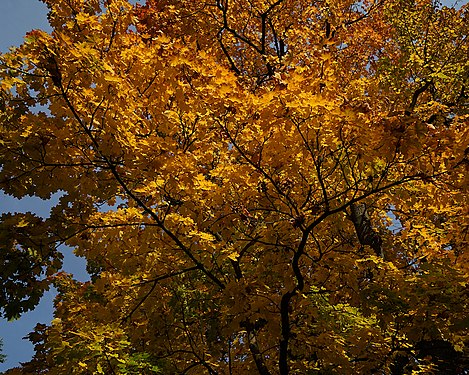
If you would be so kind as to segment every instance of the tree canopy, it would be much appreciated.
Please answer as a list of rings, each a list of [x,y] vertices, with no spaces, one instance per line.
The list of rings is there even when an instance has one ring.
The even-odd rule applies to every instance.
[[[52,33],[34,30],[27,34],[23,44],[0,56],[0,189],[16,197],[30,195],[46,199],[58,191],[62,195],[46,220],[29,213],[5,213],[0,219],[1,277],[0,307],[4,317],[13,318],[35,307],[44,291],[54,284],[58,291],[52,324],[38,326],[28,337],[35,345],[34,359],[9,373],[60,374],[404,374],[425,373],[462,374],[469,369],[469,315],[468,192],[469,172],[468,47],[469,7],[448,8],[432,0],[200,0],[150,0],[137,5],[125,0],[46,0]],[[61,270],[60,244],[71,246],[77,255],[86,258],[91,281],[81,283]]]

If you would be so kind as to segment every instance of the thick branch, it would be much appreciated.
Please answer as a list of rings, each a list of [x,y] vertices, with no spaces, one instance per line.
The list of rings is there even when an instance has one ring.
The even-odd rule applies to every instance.
[[[382,240],[380,236],[376,233],[372,227],[370,218],[367,209],[366,205],[363,203],[359,203],[357,204],[353,204],[350,206],[351,210],[351,219],[354,225],[360,244],[370,246],[375,252],[377,256],[384,257],[382,247]]]
[[[413,111],[417,103],[419,96],[429,88],[432,83],[431,81],[427,81],[424,85],[418,88],[414,93],[410,104],[408,108],[405,112],[406,115],[410,115]]]
[[[260,320],[253,324],[249,321],[244,321],[241,325],[245,327],[247,332],[247,336],[250,350],[255,362],[257,368],[260,375],[270,375],[270,372],[265,364],[264,359],[258,345],[256,337],[256,332],[264,326],[267,322],[264,320]]]

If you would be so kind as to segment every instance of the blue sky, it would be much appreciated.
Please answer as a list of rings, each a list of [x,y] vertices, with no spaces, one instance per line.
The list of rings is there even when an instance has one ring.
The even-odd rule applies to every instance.
[[[39,306],[33,311],[24,315],[20,320],[10,322],[0,319],[0,336],[3,340],[3,353],[7,355],[6,363],[0,364],[0,372],[4,371],[9,368],[17,366],[19,362],[29,361],[33,353],[33,346],[29,341],[21,339],[35,328],[36,323],[50,323],[52,316],[52,305],[55,291],[51,290],[43,298]],[[7,52],[9,47],[21,44],[25,34],[32,29],[41,29],[50,31],[46,16],[47,10],[45,4],[37,0],[0,0],[0,52]],[[42,217],[47,217],[52,203],[37,198],[29,197],[20,200],[7,196],[0,192],[0,212],[24,212],[31,211]],[[73,256],[71,249],[63,248],[62,250],[65,256],[64,270],[73,273],[78,280],[86,280],[85,265],[84,261]],[[57,200],[57,194],[51,201]]]

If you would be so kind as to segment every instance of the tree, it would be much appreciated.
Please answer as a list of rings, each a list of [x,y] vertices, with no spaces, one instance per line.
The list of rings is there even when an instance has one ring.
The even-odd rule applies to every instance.
[[[35,358],[21,368],[20,373],[77,374],[92,373],[277,374],[464,373],[468,368],[468,165],[468,6],[453,10],[430,0],[386,1],[219,0],[215,1],[151,0],[136,6],[124,0],[47,0],[52,34],[35,29],[26,36],[24,44],[1,56],[1,90],[0,188],[17,197],[32,195],[46,199],[57,191],[63,196],[44,221],[30,214],[10,214],[2,217],[3,261],[7,265],[1,303],[6,318],[31,309],[51,282],[58,290],[51,326],[39,325],[29,338],[36,346]],[[73,246],[76,254],[87,259],[91,282],[80,283],[61,271],[58,244]]]

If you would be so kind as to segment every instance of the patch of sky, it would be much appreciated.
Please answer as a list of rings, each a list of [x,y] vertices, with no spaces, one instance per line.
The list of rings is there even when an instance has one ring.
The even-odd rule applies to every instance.
[[[435,1],[434,3],[436,7],[436,8],[440,9],[444,7],[453,8],[457,10],[458,10],[463,6],[467,4],[467,0],[443,0],[441,1]]]
[[[51,208],[55,206],[63,195],[63,192],[57,192],[52,195],[51,198],[46,200],[35,197],[28,196],[18,199],[10,195],[8,195],[0,191],[0,213],[23,213],[30,212],[44,219],[48,218],[50,215]],[[89,276],[86,271],[86,263],[84,259],[75,256],[69,247],[63,245],[58,248],[64,256],[62,271],[63,271],[73,274],[75,279],[81,281],[85,281],[89,280]]]
[[[122,198],[118,197],[116,197],[115,202],[113,205],[109,205],[108,203],[104,203],[97,205],[97,208],[99,212],[104,213],[110,211],[115,211],[120,208],[125,207],[126,203]]]
[[[3,340],[3,352],[6,356],[6,361],[0,364],[0,373],[14,366],[18,366],[18,362],[25,362],[30,360],[34,352],[33,345],[28,340],[24,339],[29,333],[33,331],[37,323],[49,324],[53,317],[53,301],[56,295],[56,290],[52,288],[42,296],[41,303],[32,311],[24,314],[19,320],[11,321],[0,319],[0,336]]]
[[[387,212],[387,216],[391,219],[392,223],[388,228],[393,234],[396,234],[403,230],[404,228],[399,220],[394,213],[395,208],[392,204]]]
[[[20,362],[26,362],[33,356],[33,344],[23,338],[34,330],[35,324],[40,323],[49,324],[53,317],[53,300],[58,292],[53,287],[44,294],[39,304],[33,311],[23,314],[21,319],[9,322],[0,318],[0,336],[4,340],[3,352],[7,357],[5,362],[0,364],[0,373],[16,365]],[[37,197],[26,196],[20,199],[15,198],[0,191],[0,214],[8,212],[13,213],[20,213],[31,212],[45,219],[49,217],[51,208],[57,204],[64,192],[58,192],[52,195],[50,199],[44,200]],[[84,258],[80,258],[74,255],[72,249],[63,245],[57,249],[64,255],[62,270],[73,275],[76,280],[83,281],[88,281],[90,278],[86,270],[86,262]]]

